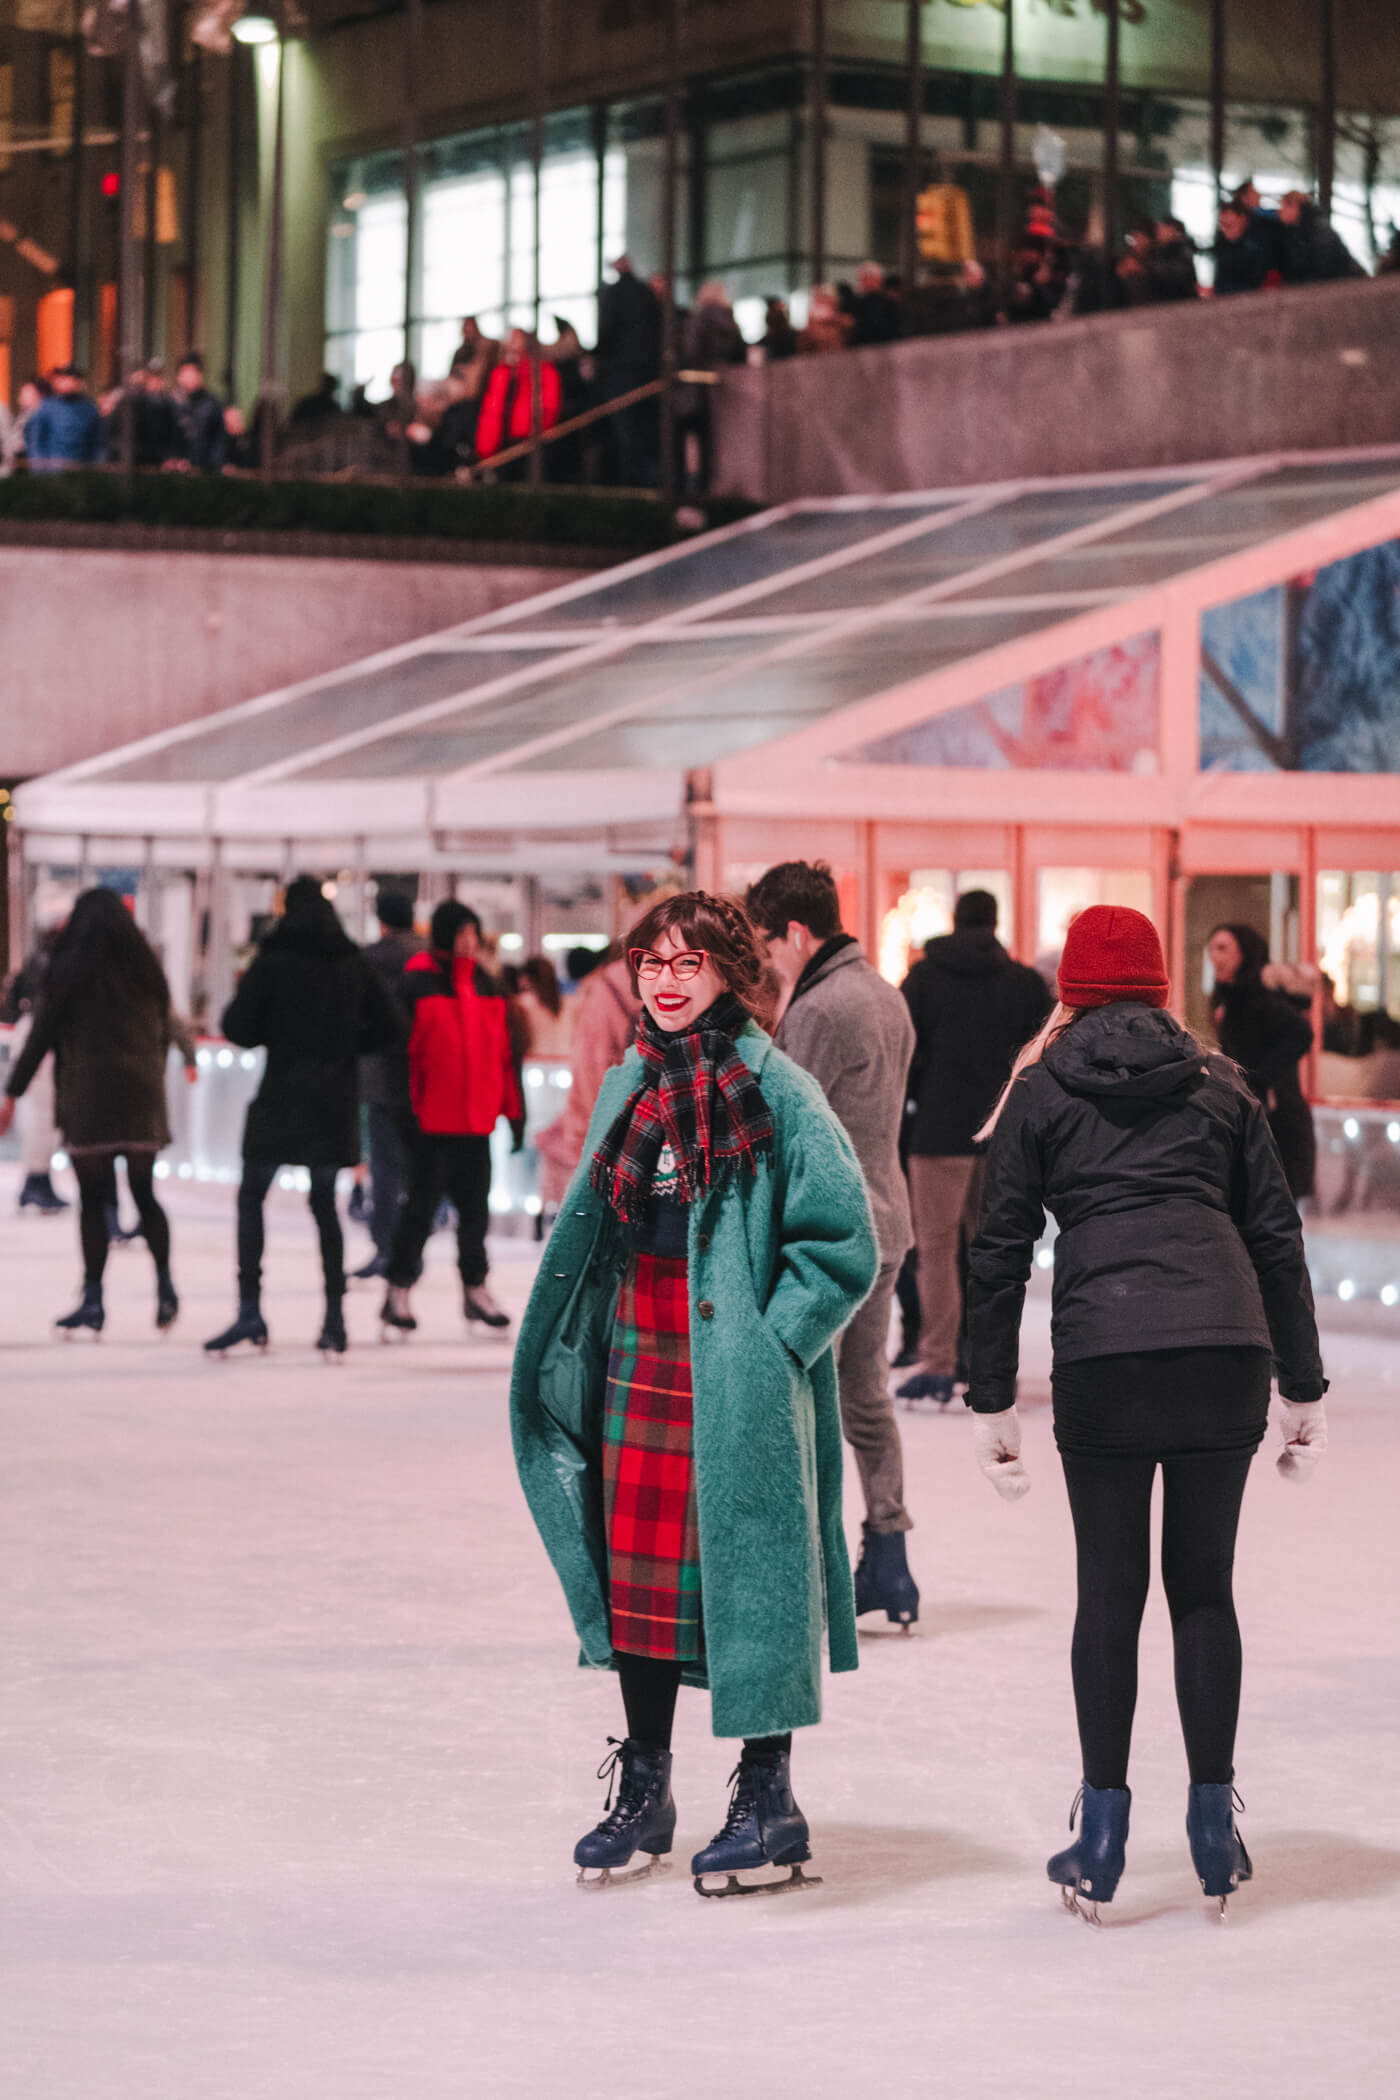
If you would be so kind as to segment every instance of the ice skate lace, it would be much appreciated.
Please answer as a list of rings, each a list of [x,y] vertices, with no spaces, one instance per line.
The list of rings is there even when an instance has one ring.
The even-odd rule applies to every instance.
[[[597,1828],[601,1831],[611,1835],[625,1827],[643,1808],[647,1794],[647,1783],[635,1764],[627,1761],[627,1742],[611,1737],[607,1739],[611,1749],[598,1768],[596,1777],[607,1782],[604,1819]],[[617,1793],[616,1805],[612,1802],[615,1785]]]
[[[757,1798],[757,1775],[753,1766],[741,1761],[728,1776],[733,1789],[724,1825],[714,1842],[733,1835],[745,1825],[756,1806]]]

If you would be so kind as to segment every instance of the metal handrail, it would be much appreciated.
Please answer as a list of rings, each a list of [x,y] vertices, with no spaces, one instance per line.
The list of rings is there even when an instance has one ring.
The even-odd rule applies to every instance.
[[[548,429],[533,432],[529,438],[456,470],[455,479],[467,485],[480,475],[535,452],[540,446],[557,441],[639,402],[662,394],[670,383],[663,377],[645,383],[603,403],[598,404]],[[679,370],[674,376],[674,382],[709,386],[718,385],[719,374],[706,370]]]

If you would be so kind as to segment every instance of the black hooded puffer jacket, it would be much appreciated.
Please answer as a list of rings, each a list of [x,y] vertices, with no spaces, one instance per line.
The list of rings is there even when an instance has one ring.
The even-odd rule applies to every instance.
[[[1084,1014],[1014,1083],[990,1145],[982,1228],[970,1253],[967,1304],[973,1409],[995,1413],[1014,1403],[1023,1292],[1047,1209],[1061,1228],[1055,1251],[1052,1340],[1056,1362],[1184,1347],[1271,1346],[1282,1393],[1298,1402],[1318,1399],[1325,1387],[1298,1216],[1262,1109],[1233,1063],[1205,1049],[1168,1014],[1125,1002]]]

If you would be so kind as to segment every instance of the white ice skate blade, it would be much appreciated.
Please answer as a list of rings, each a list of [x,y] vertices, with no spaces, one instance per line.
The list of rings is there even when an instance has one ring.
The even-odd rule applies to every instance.
[[[1079,1893],[1072,1887],[1061,1884],[1061,1895],[1063,1906],[1066,1911],[1077,1916],[1087,1925],[1101,1929],[1103,1922],[1097,1901],[1082,1902]]]
[[[590,1879],[590,1870],[585,1867],[579,1869],[575,1885],[588,1890],[595,1891],[624,1886],[643,1881],[668,1871],[672,1863],[668,1857],[653,1854],[644,1865],[617,1871],[607,1868],[599,1869]]]
[[[719,1877],[696,1876],[693,1884],[697,1893],[709,1899],[722,1900],[737,1896],[769,1896],[822,1887],[823,1877],[804,1875],[801,1863],[793,1864],[786,1878],[764,1882],[740,1882],[737,1871],[726,1874],[723,1887],[706,1886],[706,1880]]]

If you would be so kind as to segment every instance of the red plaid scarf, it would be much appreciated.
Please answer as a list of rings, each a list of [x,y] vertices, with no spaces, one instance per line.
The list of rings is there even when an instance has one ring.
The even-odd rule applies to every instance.
[[[676,1161],[681,1200],[688,1204],[711,1186],[715,1176],[745,1162],[755,1172],[758,1158],[772,1151],[773,1119],[758,1083],[736,1048],[735,1038],[749,1017],[736,998],[726,992],[686,1031],[670,1034],[659,1029],[644,1009],[639,1021],[636,1043],[645,1067],[641,1084],[624,1105],[594,1154],[590,1175],[592,1185],[628,1225],[641,1226],[663,1144],[669,1142]]]

